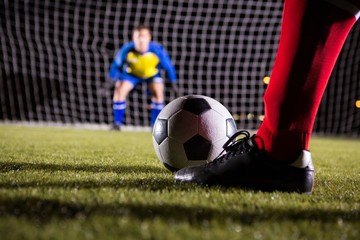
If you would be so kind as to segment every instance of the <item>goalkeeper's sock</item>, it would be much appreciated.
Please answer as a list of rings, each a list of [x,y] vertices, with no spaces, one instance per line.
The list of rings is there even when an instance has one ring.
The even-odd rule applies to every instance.
[[[152,101],[151,104],[151,109],[150,116],[151,114],[150,118],[151,116],[150,122],[151,126],[153,126],[155,122],[157,117],[161,111],[164,107],[164,102],[156,102]]]
[[[273,158],[282,161],[293,159],[303,150],[308,150],[310,138],[318,108],[329,78],[340,51],[349,32],[359,15],[360,1],[328,0],[285,0],[279,47],[269,85],[264,96],[265,108],[265,118],[256,135],[255,140],[256,144]]]
[[[124,118],[126,107],[126,102],[124,101],[114,101],[113,104],[113,112],[114,124],[120,126],[122,125]]]

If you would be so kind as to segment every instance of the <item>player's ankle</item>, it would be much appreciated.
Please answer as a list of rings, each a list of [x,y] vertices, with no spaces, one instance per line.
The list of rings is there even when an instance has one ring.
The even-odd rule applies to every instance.
[[[256,147],[267,155],[271,160],[285,163],[290,164],[295,161],[303,150],[308,150],[303,143],[297,141],[293,141],[289,138],[277,139],[272,141],[268,139],[265,139],[259,135],[255,135],[252,139],[252,141]]]

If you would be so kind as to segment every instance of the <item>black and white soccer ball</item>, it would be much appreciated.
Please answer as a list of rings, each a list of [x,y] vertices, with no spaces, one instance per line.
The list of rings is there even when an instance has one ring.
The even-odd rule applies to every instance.
[[[176,171],[185,167],[203,164],[214,159],[221,153],[223,144],[237,131],[235,122],[229,111],[219,102],[212,98],[201,95],[188,95],[176,99],[172,101],[163,108],[156,120],[153,127],[153,145],[158,158],[163,163],[165,167],[171,171]]]

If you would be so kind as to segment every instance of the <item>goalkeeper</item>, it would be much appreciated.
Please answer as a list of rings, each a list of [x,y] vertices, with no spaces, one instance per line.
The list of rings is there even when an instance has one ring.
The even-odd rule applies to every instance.
[[[115,83],[115,87],[113,99],[113,111],[114,121],[113,130],[120,130],[121,124],[123,123],[126,106],[126,99],[129,92],[138,84],[147,83],[149,89],[151,94],[151,110],[150,114],[151,118],[150,122],[152,127],[156,119],[156,118],[164,106],[164,81],[161,76],[160,71],[162,68],[166,71],[176,96],[177,96],[176,75],[175,69],[168,54],[161,44],[151,41],[151,31],[149,27],[144,25],[140,25],[134,29],[131,41],[123,45],[116,54],[109,70],[109,76]]]

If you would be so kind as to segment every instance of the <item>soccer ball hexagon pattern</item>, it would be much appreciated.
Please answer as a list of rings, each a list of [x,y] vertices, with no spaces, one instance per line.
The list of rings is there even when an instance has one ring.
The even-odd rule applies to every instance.
[[[201,95],[189,95],[175,99],[165,106],[158,116],[153,127],[153,145],[157,156],[167,169],[171,171],[176,171],[185,167],[203,164],[214,159],[221,153],[223,144],[236,132],[236,124],[230,112],[219,102],[212,98]]]

